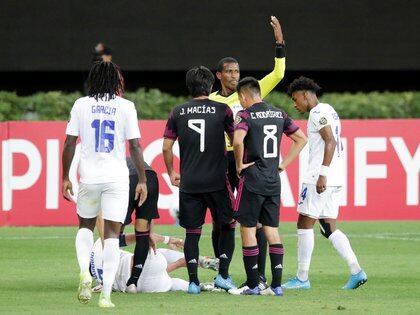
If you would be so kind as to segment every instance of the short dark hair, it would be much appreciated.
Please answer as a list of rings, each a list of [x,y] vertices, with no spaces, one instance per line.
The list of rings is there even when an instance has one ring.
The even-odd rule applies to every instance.
[[[294,92],[299,91],[310,91],[316,94],[318,93],[318,92],[321,88],[315,81],[309,78],[302,76],[300,76],[300,77],[296,79],[289,85],[288,89],[287,94],[291,97]]]
[[[97,100],[105,97],[107,100],[115,98],[115,96],[123,93],[122,75],[121,74],[119,68],[115,63],[106,61],[99,61],[95,62],[91,68],[87,81],[88,87],[88,96],[93,97]]]
[[[247,90],[253,94],[261,95],[261,91],[260,86],[258,80],[253,77],[245,77],[239,81],[236,88],[238,93],[239,93],[244,90]]]
[[[208,96],[211,92],[212,87],[215,81],[213,73],[207,68],[203,66],[192,67],[187,73],[186,76],[186,84],[190,94],[194,97],[204,96]]]
[[[223,57],[218,63],[217,68],[217,72],[222,72],[224,68],[224,65],[228,63],[234,63],[239,64],[237,60],[235,58],[231,57]]]

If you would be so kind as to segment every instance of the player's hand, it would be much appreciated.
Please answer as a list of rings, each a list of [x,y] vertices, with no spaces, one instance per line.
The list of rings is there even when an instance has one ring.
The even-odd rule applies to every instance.
[[[156,256],[156,239],[154,233],[151,233],[149,237],[149,246],[153,251]]]
[[[74,196],[73,190],[72,188],[72,184],[70,180],[68,179],[64,179],[62,183],[62,193],[64,198],[69,201],[73,201],[72,196]]]
[[[237,176],[240,177],[243,170],[244,170],[255,164],[255,162],[253,162],[249,163],[242,164],[238,167],[237,168]]]
[[[136,187],[135,192],[135,200],[139,200],[139,201],[138,205],[141,206],[147,198],[147,186],[145,182],[143,183],[141,183],[139,182]]]
[[[173,237],[170,237],[169,244],[168,242],[168,247],[173,250],[179,249],[183,249],[184,247],[184,241],[181,239]]]
[[[172,185],[178,187],[179,187],[180,183],[180,174],[176,173],[178,172],[173,171],[170,175],[170,180]]]
[[[285,166],[281,163],[280,164],[278,167],[278,169],[279,173],[283,172],[285,170]]]
[[[319,194],[323,193],[326,189],[327,178],[326,176],[322,176],[320,175],[316,184],[316,190],[318,194]]]
[[[270,24],[272,27],[274,31],[274,35],[275,37],[276,43],[283,44],[284,42],[283,34],[282,31],[280,23],[276,17],[275,16],[271,16],[270,20]]]

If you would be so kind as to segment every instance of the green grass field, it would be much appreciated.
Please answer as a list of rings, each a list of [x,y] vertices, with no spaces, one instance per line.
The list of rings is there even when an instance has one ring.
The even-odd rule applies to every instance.
[[[358,313],[379,314],[420,314],[420,222],[340,222],[340,227],[349,237],[361,264],[369,276],[369,282],[357,290],[349,291],[340,290],[348,278],[348,268],[325,238],[316,232],[315,247],[310,274],[312,290],[304,292],[286,292],[284,297],[231,296],[225,293],[206,292],[196,296],[190,296],[182,292],[158,294],[147,294],[129,295],[115,292],[112,297],[116,309],[100,311],[122,314],[258,314],[326,314],[335,313],[354,314]],[[78,269],[74,246],[75,227],[49,228],[0,228],[0,314],[11,313],[38,313],[63,314],[68,313],[91,314],[99,312],[97,304],[98,296],[95,294],[90,304],[82,305],[75,299],[78,282]],[[284,280],[295,274],[296,267],[296,247],[295,224],[286,223],[281,226],[286,252],[284,267]],[[237,285],[244,280],[240,241],[237,235],[237,245],[231,271]],[[210,230],[207,226],[201,240],[201,254],[211,255]],[[156,226],[156,231],[165,234],[183,236],[183,229],[172,226]],[[211,281],[215,272],[200,269],[200,279],[204,282]],[[174,273],[177,277],[187,278],[186,270],[179,270]],[[269,275],[269,259],[266,267]]]

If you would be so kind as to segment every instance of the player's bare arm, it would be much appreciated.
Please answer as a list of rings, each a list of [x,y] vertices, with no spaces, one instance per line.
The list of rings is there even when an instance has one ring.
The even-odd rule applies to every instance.
[[[144,167],[144,162],[142,150],[141,146],[138,141],[138,139],[129,139],[129,145],[130,155],[135,166],[138,174],[139,181],[136,187],[135,194],[135,200],[139,200],[139,207],[143,204],[147,197],[147,192],[146,177]]]
[[[280,164],[279,166],[279,170],[280,172],[286,169],[289,164],[297,157],[306,144],[307,142],[307,138],[303,132],[299,129],[297,131],[292,134],[288,136],[293,142],[291,147],[287,155]]]
[[[234,133],[233,146],[236,165],[237,174],[238,178],[240,176],[242,171],[256,163],[253,162],[249,163],[243,163],[244,149],[244,139],[247,133],[245,130],[241,129],[237,129]]]
[[[62,181],[62,193],[64,198],[69,201],[72,201],[71,195],[72,197],[74,194],[72,188],[72,184],[69,178],[69,173],[71,164],[75,153],[77,138],[77,136],[73,136],[67,135],[64,145],[62,156],[62,166],[63,170]]]
[[[270,25],[272,26],[274,33],[275,40],[277,44],[284,44],[284,39],[280,23],[276,17],[275,16],[271,16],[270,19]]]
[[[171,183],[174,186],[179,187],[180,181],[180,175],[176,172],[174,171],[173,164],[173,146],[175,142],[175,141],[171,139],[165,138],[163,144],[163,148],[162,148],[164,160],[168,174],[169,174]]]
[[[322,138],[325,143],[324,151],[324,155],[323,159],[322,166],[329,167],[334,155],[335,150],[336,146],[336,141],[330,126],[328,125],[327,125],[319,131],[320,134]],[[327,176],[320,175],[317,182],[316,187],[317,193],[321,193],[326,190],[327,178]]]

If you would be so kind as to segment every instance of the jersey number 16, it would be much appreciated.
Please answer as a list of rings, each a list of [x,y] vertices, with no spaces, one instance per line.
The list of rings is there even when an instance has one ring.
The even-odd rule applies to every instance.
[[[115,122],[111,120],[103,120],[102,122],[98,119],[92,121],[91,127],[95,129],[95,152],[101,152],[108,153],[112,151],[114,147],[114,133],[108,133],[115,130]]]

